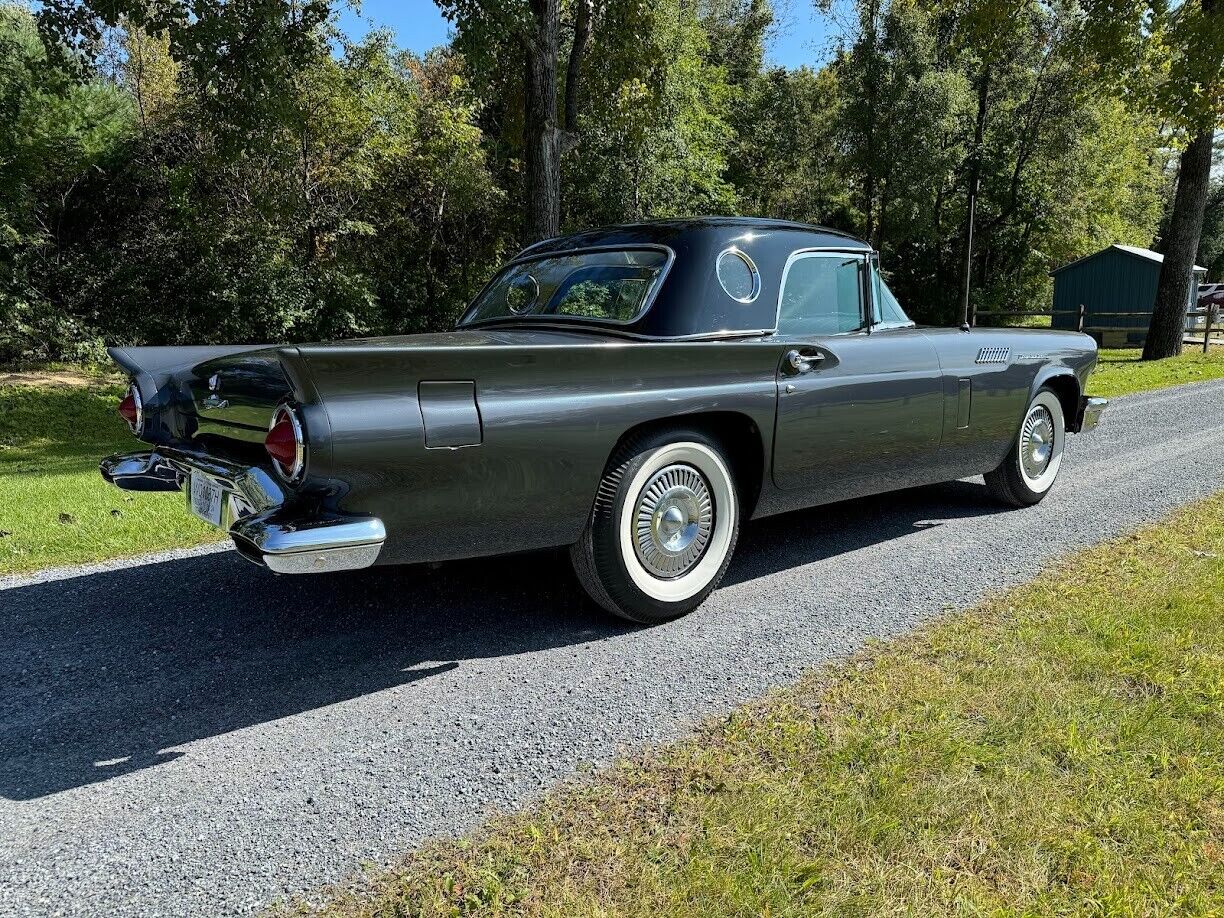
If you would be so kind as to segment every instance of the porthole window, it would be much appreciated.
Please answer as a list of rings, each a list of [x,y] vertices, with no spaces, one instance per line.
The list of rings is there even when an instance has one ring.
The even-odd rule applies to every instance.
[[[743,303],[750,303],[756,298],[760,290],[760,277],[755,265],[746,254],[735,248],[729,248],[720,254],[717,261],[716,270],[719,281],[725,292],[736,301]]]
[[[539,285],[535,277],[529,273],[525,273],[512,280],[505,290],[505,303],[510,312],[515,315],[521,315],[529,311],[539,297]]]

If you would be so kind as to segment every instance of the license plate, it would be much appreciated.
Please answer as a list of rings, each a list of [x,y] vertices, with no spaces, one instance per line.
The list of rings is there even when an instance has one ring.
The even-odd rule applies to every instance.
[[[210,478],[197,472],[193,471],[190,478],[190,509],[192,513],[214,526],[221,527],[222,504],[224,493],[222,487]]]

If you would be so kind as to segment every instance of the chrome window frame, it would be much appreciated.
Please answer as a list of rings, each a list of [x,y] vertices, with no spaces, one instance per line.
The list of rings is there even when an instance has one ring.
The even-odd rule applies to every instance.
[[[748,305],[756,301],[759,296],[763,286],[760,272],[755,262],[745,251],[735,245],[731,245],[720,251],[715,258],[715,274],[721,288],[728,297],[739,304]],[[724,256],[733,255],[739,258],[750,270],[752,285],[751,293],[746,298],[736,297],[729,291],[719,271]]]
[[[784,266],[780,280],[773,333],[784,336],[809,337],[809,335],[785,331],[781,326],[781,310],[787,278],[793,264],[807,257],[846,255],[858,258],[860,262],[867,263],[872,252],[866,249],[835,246],[833,247],[811,247],[795,250],[790,253]],[[861,301],[860,308],[860,318],[863,324],[857,329],[849,331],[820,334],[813,337],[838,337],[852,335],[870,334],[873,327],[874,308],[870,278],[870,265],[866,264],[867,270],[860,275]]]
[[[481,289],[456,323],[455,328],[476,328],[511,323],[534,327],[553,322],[563,325],[581,325],[615,329],[637,323],[653,308],[658,294],[676,259],[675,251],[668,246],[651,243],[629,243],[631,244],[593,246],[561,251],[552,251],[517,257],[501,266]],[[539,320],[533,319],[532,314],[493,317],[469,321],[469,316],[473,313],[486,294],[502,275],[516,266],[547,259],[617,251],[654,251],[664,253],[666,259],[657,277],[643,299],[643,304],[631,319],[593,319],[589,317],[577,316],[535,314]]]

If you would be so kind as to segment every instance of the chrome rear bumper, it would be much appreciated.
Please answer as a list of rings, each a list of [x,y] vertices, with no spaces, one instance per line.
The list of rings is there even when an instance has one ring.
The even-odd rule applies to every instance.
[[[374,564],[386,539],[385,527],[378,518],[349,516],[325,511],[313,513],[285,507],[285,491],[270,473],[261,468],[233,463],[199,451],[160,447],[156,450],[110,456],[99,464],[103,478],[120,488],[137,491],[179,491],[193,471],[207,476],[219,484],[228,497],[222,521],[241,556],[279,573],[328,572],[363,568]]]
[[[141,452],[109,456],[100,463],[99,470],[105,480],[124,490],[150,492],[182,490],[181,473],[154,452]]]
[[[380,520],[370,517],[363,518],[326,515],[304,518],[288,516],[278,510],[241,518],[230,526],[229,533],[239,552],[250,560],[261,563],[277,573],[296,574],[358,569],[371,566],[376,561],[385,540],[385,528]]]
[[[1084,432],[1094,429],[1099,423],[1102,415],[1109,403],[1107,399],[1096,397],[1086,396],[1081,399],[1081,405],[1075,431]]]

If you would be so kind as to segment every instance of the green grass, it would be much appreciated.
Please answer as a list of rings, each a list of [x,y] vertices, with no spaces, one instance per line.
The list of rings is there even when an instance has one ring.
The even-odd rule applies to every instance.
[[[1224,378],[1224,347],[1213,346],[1208,354],[1203,354],[1201,348],[1187,345],[1180,356],[1157,361],[1144,362],[1140,360],[1141,351],[1137,349],[1101,350],[1098,367],[1089,380],[1089,392],[1094,395],[1111,397],[1162,388],[1185,383]]]
[[[507,915],[587,916],[1106,915],[1224,915],[1224,499],[1222,494],[1157,525],[1061,561],[1032,583],[807,677],[796,687],[740,710],[691,739],[613,768],[587,784],[562,790],[525,812],[500,817],[470,838],[431,844],[394,872],[374,875],[321,908],[327,916]]]
[[[97,472],[98,461],[109,453],[140,448],[115,410],[124,387],[101,380],[91,386],[0,386],[0,534],[0,575],[129,555],[216,540],[217,533],[187,513],[181,494],[127,494],[105,483]]]

